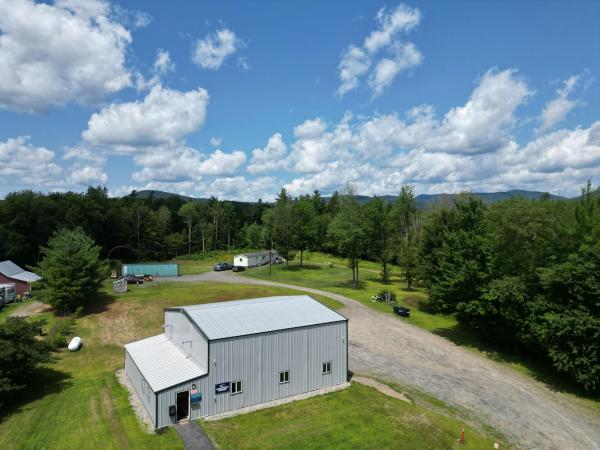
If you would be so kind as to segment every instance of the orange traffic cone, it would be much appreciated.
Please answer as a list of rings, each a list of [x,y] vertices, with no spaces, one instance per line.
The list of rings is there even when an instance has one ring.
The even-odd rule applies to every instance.
[[[465,439],[464,428],[461,429],[460,438],[458,439],[458,443],[463,444],[465,443]]]

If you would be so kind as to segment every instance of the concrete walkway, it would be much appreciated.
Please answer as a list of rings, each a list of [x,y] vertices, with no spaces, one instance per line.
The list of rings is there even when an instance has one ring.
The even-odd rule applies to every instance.
[[[188,421],[184,422],[181,422],[175,425],[176,430],[184,444],[185,450],[213,450],[214,446],[202,429],[195,421]]]
[[[507,367],[457,345],[448,340],[388,314],[384,314],[342,295],[317,289],[258,279],[229,272],[209,272],[204,274],[165,278],[159,281],[192,282],[201,281],[276,286],[322,295],[339,301],[345,305],[339,312],[349,319],[349,368],[354,372],[385,380],[396,381],[405,385],[412,385],[451,405],[467,411],[473,416],[502,432],[521,448],[552,450],[600,450],[600,414],[580,405],[570,396],[552,389],[548,386]]]

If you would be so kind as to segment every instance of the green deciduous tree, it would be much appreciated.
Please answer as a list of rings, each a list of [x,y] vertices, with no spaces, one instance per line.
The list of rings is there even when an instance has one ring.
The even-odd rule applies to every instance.
[[[389,264],[392,258],[393,251],[392,244],[392,236],[393,227],[390,208],[384,202],[381,198],[375,197],[366,204],[363,209],[364,243],[367,256],[381,263],[382,267],[382,278],[384,282],[389,282]]]
[[[199,218],[200,213],[198,204],[194,201],[190,201],[180,207],[179,212],[180,217],[182,217],[186,224],[188,228],[188,254],[191,254],[191,250],[192,228],[195,223]]]
[[[339,252],[348,258],[349,265],[352,270],[352,281],[354,289],[358,287],[359,258],[362,256],[364,233],[362,211],[356,197],[356,188],[348,182],[339,197],[339,207],[338,212],[333,218],[328,227],[328,237]]]
[[[277,197],[273,211],[273,237],[278,250],[286,260],[286,265],[289,260],[290,252],[294,237],[293,234],[293,217],[292,210],[293,206],[291,198],[285,189],[282,189]]]
[[[420,227],[420,223],[416,200],[413,186],[403,185],[401,188],[400,194],[393,206],[391,213],[392,221],[393,225],[390,229],[390,233],[393,237],[396,245],[397,260],[403,270],[403,274],[406,280],[408,289],[411,289],[413,282],[417,276],[417,271],[418,267],[417,260],[417,249]]]
[[[37,292],[41,299],[63,312],[72,312],[96,295],[100,286],[105,268],[103,264],[99,259],[100,247],[80,229],[79,228],[72,230],[64,229],[56,233],[48,242],[47,246],[42,248],[43,258],[37,269],[38,274],[42,277],[41,288]]]
[[[306,249],[314,245],[316,240],[317,232],[316,213],[313,200],[308,196],[301,196],[293,203],[292,210],[293,234],[294,246],[300,250],[300,266],[303,266],[303,254]]]
[[[437,311],[454,312],[459,304],[478,299],[485,290],[489,277],[490,246],[486,234],[484,215],[486,208],[481,200],[469,195],[458,197],[452,209],[443,209],[434,214],[430,223],[424,228],[421,250],[423,257],[423,272],[427,285],[432,305]]]

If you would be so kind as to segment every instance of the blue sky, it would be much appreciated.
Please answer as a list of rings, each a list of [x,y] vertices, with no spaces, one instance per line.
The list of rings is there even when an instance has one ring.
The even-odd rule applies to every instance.
[[[600,35],[598,2],[253,2],[111,2],[96,0],[62,0],[43,4],[27,0],[4,0],[0,5],[0,196],[17,189],[84,191],[88,185],[106,185],[112,195],[124,195],[132,189],[152,188],[198,196],[215,195],[225,199],[268,200],[283,186],[296,195],[318,189],[327,194],[351,181],[362,194],[395,194],[403,183],[414,185],[419,193],[532,189],[573,196],[588,179],[599,183],[600,153]]]

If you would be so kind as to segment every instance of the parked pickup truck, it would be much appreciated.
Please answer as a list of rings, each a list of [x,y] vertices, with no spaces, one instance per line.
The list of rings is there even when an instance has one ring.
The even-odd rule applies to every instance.
[[[225,262],[221,262],[214,265],[213,268],[214,271],[218,271],[231,270],[233,266],[230,264]]]
[[[393,312],[398,315],[404,317],[410,317],[410,309],[408,308],[403,307],[399,306],[393,306]]]

